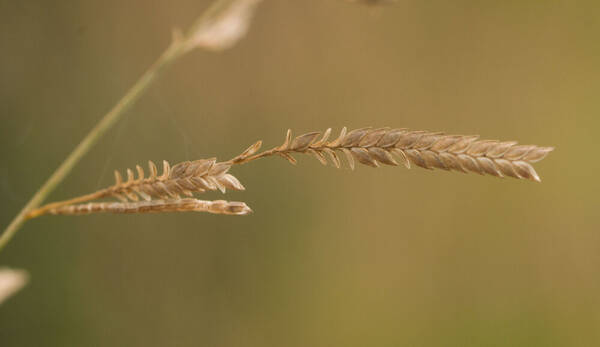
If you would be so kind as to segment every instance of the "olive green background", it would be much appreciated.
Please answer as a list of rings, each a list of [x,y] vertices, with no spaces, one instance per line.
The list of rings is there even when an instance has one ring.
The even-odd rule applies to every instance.
[[[112,184],[112,171],[152,160],[178,161],[216,156],[226,160],[260,138],[268,147],[280,144],[288,127],[299,133],[332,128],[375,126],[405,127],[554,146],[558,149],[537,165],[543,183],[397,167],[342,169],[323,167],[314,159],[300,156],[297,168],[275,157],[232,169],[248,190],[228,193],[226,199],[246,201],[256,212],[247,217],[188,214],[64,217],[44,217],[28,222],[0,256],[0,265],[26,269],[31,273],[31,284],[0,307],[0,346],[600,346],[600,251],[598,129],[600,125],[600,3],[596,1],[438,1],[402,0],[391,6],[368,7],[340,0],[266,1],[261,6],[249,35],[234,48],[222,53],[194,52],[174,64],[115,128],[88,154],[50,198],[58,201]],[[173,26],[187,27],[210,2],[194,0],[152,1],[0,0],[0,198],[0,224],[4,227],[69,152],[167,46]],[[208,199],[224,198],[220,193],[209,193]]]

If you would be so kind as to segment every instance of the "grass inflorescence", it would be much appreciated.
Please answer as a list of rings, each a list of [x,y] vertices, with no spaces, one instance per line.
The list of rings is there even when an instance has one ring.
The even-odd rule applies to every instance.
[[[28,219],[47,214],[77,215],[99,212],[128,213],[196,211],[230,215],[245,215],[251,212],[250,208],[243,202],[207,201],[193,199],[195,194],[216,190],[226,193],[226,189],[245,190],[244,186],[229,171],[233,165],[244,164],[266,157],[279,156],[294,164],[298,163],[292,154],[309,154],[325,165],[330,162],[339,169],[345,159],[349,168],[354,169],[357,163],[374,168],[383,165],[397,166],[401,164],[410,169],[412,165],[427,169],[439,169],[466,173],[472,172],[484,175],[541,181],[532,164],[545,158],[554,148],[531,145],[519,145],[514,141],[480,140],[478,135],[448,135],[439,132],[417,131],[406,129],[380,128],[363,128],[349,131],[344,127],[335,139],[330,140],[331,129],[322,132],[312,132],[294,137],[289,129],[283,144],[259,153],[263,141],[256,142],[239,155],[227,161],[219,162],[214,158],[183,162],[172,166],[165,160],[161,175],[153,162],[149,162],[148,176],[141,166],[137,165],[135,171],[127,169],[126,181],[119,171],[115,171],[115,184],[99,191],[72,199],[46,205],[29,213]],[[119,202],[81,203],[114,196]]]

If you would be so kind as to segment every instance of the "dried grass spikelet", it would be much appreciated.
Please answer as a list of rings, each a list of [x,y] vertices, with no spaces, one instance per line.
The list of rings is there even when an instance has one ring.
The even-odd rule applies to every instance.
[[[0,304],[20,290],[27,283],[28,279],[28,275],[26,271],[6,268],[0,268]]]
[[[145,178],[145,172],[141,166],[136,166],[137,178],[132,169],[127,169],[127,180],[124,180],[119,172],[115,170],[115,185],[106,189],[105,196],[113,196],[122,201],[138,201],[139,197],[150,202],[153,198],[166,199],[179,199],[181,195],[192,196],[194,192],[202,193],[208,190],[219,190],[225,194],[226,189],[239,190],[245,189],[238,179],[227,172],[232,165],[227,162],[217,163],[215,158],[183,162],[171,167],[167,161],[163,161],[163,172],[159,176],[157,166],[150,160],[149,165],[149,176]]]
[[[49,210],[47,213],[57,215],[79,215],[95,213],[114,213],[118,214],[176,212],[206,212],[214,214],[235,215],[247,215],[253,211],[243,202],[231,202],[222,200],[210,201],[199,200],[197,199],[186,198],[184,199],[160,200],[129,202],[105,202],[80,204],[64,206]]]
[[[196,48],[202,48],[214,51],[219,51],[227,49],[231,47],[247,34],[253,16],[256,8],[262,0],[233,0],[218,2],[207,10],[207,15],[201,18],[192,28],[185,43],[187,51]]]
[[[115,197],[123,203],[136,202],[141,200],[150,201],[154,199],[171,202],[178,201],[189,202],[189,200],[183,199],[181,195],[191,197],[196,193],[218,190],[225,193],[227,189],[236,190],[246,190],[239,180],[228,172],[231,167],[232,162],[216,162],[215,158],[181,162],[172,167],[167,161],[163,161],[163,172],[159,175],[156,165],[150,160],[149,164],[149,175],[147,176],[142,166],[136,165],[136,174],[132,169],[127,169],[127,177],[125,181],[119,171],[115,171],[115,185],[92,193],[67,200],[51,203],[29,212],[26,218],[31,219],[48,213],[61,214],[74,214],[79,210],[84,211],[85,207],[79,204],[76,210],[61,209],[67,206],[74,206],[81,203],[109,197]],[[116,209],[120,206],[129,209],[134,209],[136,205],[110,205]],[[105,205],[89,205],[95,209],[109,206]],[[156,207],[151,204],[141,204],[137,207]]]
[[[512,177],[520,179],[527,179],[540,182],[540,178],[531,164],[543,159],[554,148],[531,145],[518,145],[513,141],[478,140],[479,136],[447,135],[439,132],[415,131],[406,129],[374,128],[363,128],[349,131],[344,127],[336,140],[328,141],[332,129],[327,129],[323,135],[319,132],[312,132],[292,138],[291,130],[288,130],[285,141],[282,145],[257,155],[241,155],[231,160],[235,163],[245,163],[265,156],[276,155],[283,157],[291,163],[296,165],[296,160],[292,157],[292,153],[304,153],[311,154],[323,164],[327,165],[327,157],[337,168],[341,166],[340,152],[344,154],[349,165],[354,170],[355,162],[376,168],[381,164],[398,166],[400,161],[409,169],[411,164],[428,169],[439,169],[492,175],[498,177]]]

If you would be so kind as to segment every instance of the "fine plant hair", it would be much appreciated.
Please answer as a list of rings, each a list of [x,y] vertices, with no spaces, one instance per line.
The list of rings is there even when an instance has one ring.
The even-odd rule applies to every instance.
[[[349,131],[344,127],[335,139],[331,140],[331,127],[324,132],[312,132],[294,137],[289,129],[283,144],[259,153],[263,141],[256,142],[239,155],[225,162],[217,162],[215,158],[183,162],[171,167],[167,161],[163,161],[163,173],[159,175],[155,164],[150,161],[148,177],[141,166],[136,166],[137,178],[133,170],[127,168],[127,180],[123,180],[122,175],[115,170],[115,185],[90,194],[60,202],[52,203],[30,212],[27,217],[32,218],[47,214],[77,215],[99,212],[126,213],[197,211],[231,215],[247,215],[252,210],[242,202],[206,201],[192,199],[194,194],[217,189],[226,194],[226,189],[239,190],[245,189],[236,177],[227,172],[234,165],[249,163],[258,159],[278,155],[293,164],[298,163],[292,154],[310,154],[326,166],[330,161],[335,167],[340,168],[344,158],[350,168],[354,170],[356,163],[375,168],[381,165],[397,166],[401,164],[410,169],[412,165],[427,169],[439,169],[466,173],[471,172],[499,177],[509,177],[542,182],[532,165],[546,157],[554,148],[531,145],[519,145],[514,141],[480,140],[478,135],[448,135],[436,132],[386,128],[363,128]],[[79,203],[107,197],[116,198],[122,202]]]

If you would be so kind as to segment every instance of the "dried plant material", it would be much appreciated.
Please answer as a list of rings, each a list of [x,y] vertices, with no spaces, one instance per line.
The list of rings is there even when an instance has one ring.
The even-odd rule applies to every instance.
[[[227,49],[236,44],[236,42],[245,36],[249,28],[255,9],[262,0],[233,0],[226,3],[217,3],[207,11],[207,15],[201,18],[197,24],[193,26],[186,42],[187,49],[190,50],[198,47],[214,51],[219,51]]]
[[[27,283],[28,279],[28,275],[25,271],[21,270],[17,270],[6,268],[0,268],[0,304],[20,290]]]
[[[259,153],[263,141],[256,142],[234,158],[225,162],[217,162],[214,158],[183,162],[171,167],[169,163],[164,161],[161,175],[154,162],[149,162],[148,176],[139,164],[135,171],[128,168],[126,179],[116,170],[115,175],[115,184],[108,188],[69,200],[49,204],[30,212],[26,217],[31,218],[46,214],[56,214],[73,215],[100,212],[125,213],[168,212],[177,211],[198,211],[221,214],[243,215],[252,211],[243,202],[205,201],[182,197],[217,189],[225,193],[226,189],[244,190],[242,184],[228,172],[232,165],[246,163],[269,156],[279,156],[294,164],[298,163],[292,154],[310,154],[325,166],[329,161],[337,168],[342,167],[342,156],[350,168],[354,169],[356,163],[372,167],[383,165],[397,166],[401,164],[409,168],[413,165],[428,169],[440,169],[451,171],[468,172],[536,181],[541,181],[532,164],[545,158],[555,148],[530,145],[519,145],[514,141],[479,140],[479,136],[467,135],[448,135],[438,132],[385,128],[362,128],[349,131],[344,127],[337,138],[330,140],[332,129],[327,129],[324,133],[312,132],[294,137],[289,129],[282,145]],[[122,201],[79,204],[107,197],[114,197]]]
[[[337,168],[342,164],[336,152],[343,152],[349,165],[353,170],[355,162],[372,167],[377,167],[381,164],[395,166],[402,162],[409,169],[411,164],[428,169],[440,169],[464,172],[472,172],[500,177],[506,176],[521,179],[527,179],[540,182],[540,178],[531,164],[543,159],[554,148],[529,145],[518,145],[513,141],[503,142],[492,140],[478,140],[478,136],[448,135],[439,132],[413,131],[407,129],[373,128],[356,129],[349,132],[344,127],[339,136],[332,141],[328,141],[332,129],[327,129],[323,136],[316,131],[292,138],[290,129],[282,145],[259,154],[241,155],[230,161],[239,164],[272,155],[278,155],[295,164],[296,160],[292,157],[292,153],[303,153],[312,155],[326,166],[328,157]]]
[[[229,48],[242,38],[247,32],[256,7],[261,0],[217,0],[200,16],[185,34],[179,29],[174,29],[171,43],[168,47],[131,87],[115,105],[108,111],[79,143],[11,221],[4,231],[0,236],[0,252],[22,226],[26,220],[44,214],[48,208],[53,208],[67,204],[78,203],[96,199],[99,194],[91,194],[73,199],[40,207],[46,198],[68,175],[79,161],[97,142],[126,112],[144,93],[164,70],[168,66],[195,48],[200,47],[210,50],[217,51]]]
[[[127,177],[125,181],[119,172],[115,170],[115,184],[103,191],[102,197],[109,196],[115,197],[122,201],[137,201],[141,198],[148,201],[153,198],[168,199],[178,199],[181,195],[192,196],[194,192],[201,193],[209,190],[213,191],[218,189],[225,194],[226,189],[239,190],[245,189],[238,179],[228,173],[232,163],[218,163],[215,158],[178,163],[172,167],[167,161],[163,161],[162,175],[158,175],[158,169],[153,162],[149,161],[149,176],[145,178],[145,173],[142,167],[136,166],[137,177],[131,168],[127,170]]]
[[[181,162],[171,167],[167,161],[163,161],[163,169],[160,175],[157,167],[151,160],[148,165],[148,176],[141,166],[137,165],[135,172],[128,168],[125,180],[119,171],[115,171],[115,185],[89,194],[65,201],[48,204],[28,213],[27,218],[31,219],[47,213],[51,210],[64,206],[110,197],[116,198],[122,202],[135,202],[141,200],[149,201],[153,199],[169,200],[180,199],[182,195],[190,197],[195,193],[218,190],[225,193],[227,189],[238,190],[245,189],[236,177],[228,173],[232,162],[216,162],[215,158]]]
[[[79,215],[95,213],[114,213],[118,214],[147,213],[178,212],[206,212],[214,214],[235,215],[247,215],[253,211],[243,202],[231,202],[222,200],[212,201],[208,201],[186,198],[187,199],[142,201],[134,202],[107,202],[80,204],[64,206],[49,210],[47,213],[57,215]]]

